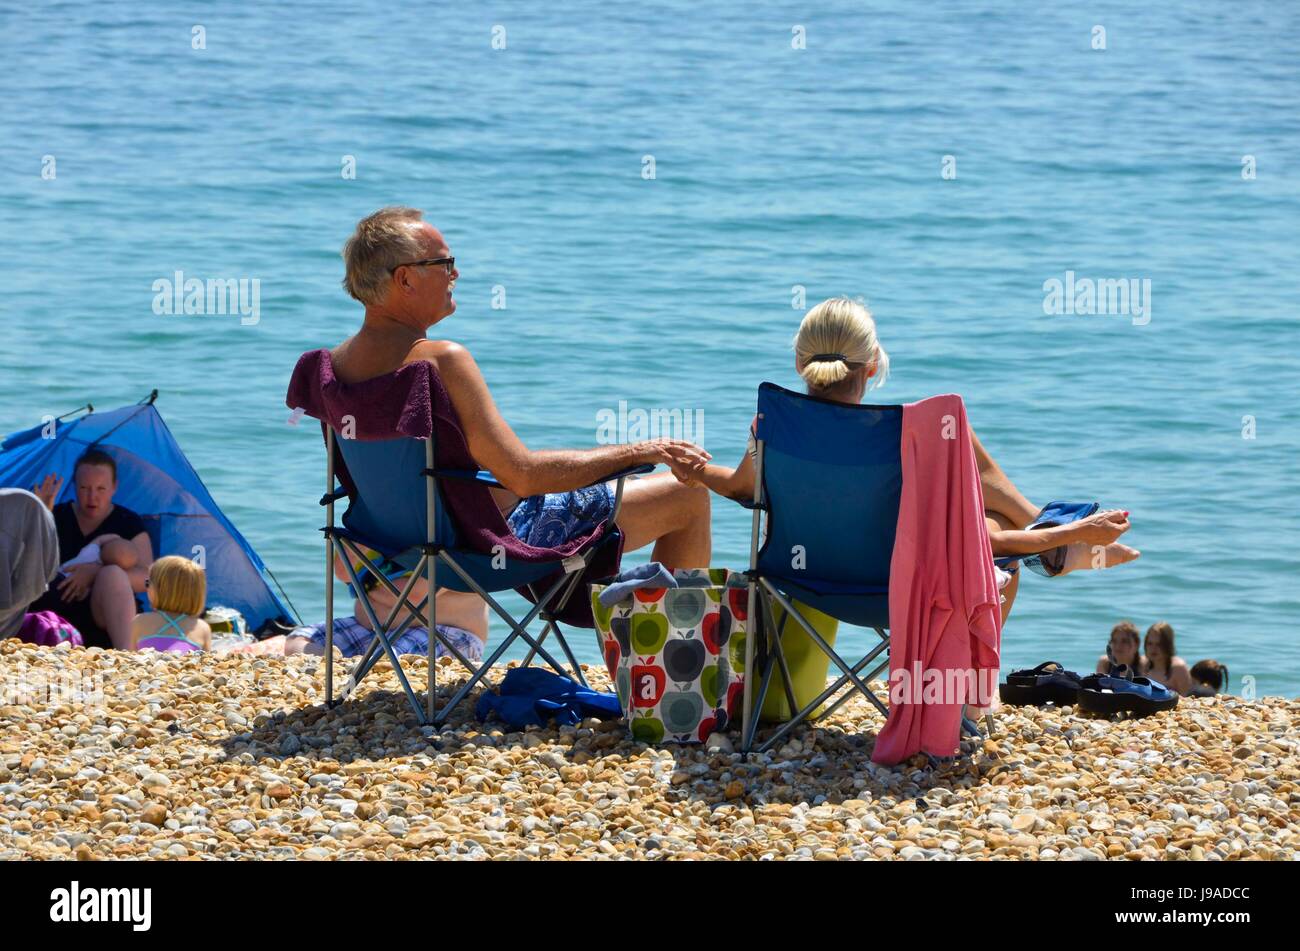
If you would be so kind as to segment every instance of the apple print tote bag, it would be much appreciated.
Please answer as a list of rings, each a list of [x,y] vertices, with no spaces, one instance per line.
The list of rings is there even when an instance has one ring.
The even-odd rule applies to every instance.
[[[741,711],[748,595],[744,577],[724,569],[683,569],[671,571],[677,586],[635,588],[623,599],[606,608],[598,599],[606,584],[592,584],[592,606],[605,662],[633,737],[646,743],[677,742],[704,742],[712,732],[725,731]]]

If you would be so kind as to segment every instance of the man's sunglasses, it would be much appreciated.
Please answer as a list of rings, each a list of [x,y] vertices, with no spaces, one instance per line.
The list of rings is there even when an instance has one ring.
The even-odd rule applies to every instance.
[[[455,268],[455,257],[443,257],[441,258],[429,259],[412,262],[407,262],[390,268],[390,274],[395,272],[399,267],[406,266],[444,265],[447,275],[451,275]]]

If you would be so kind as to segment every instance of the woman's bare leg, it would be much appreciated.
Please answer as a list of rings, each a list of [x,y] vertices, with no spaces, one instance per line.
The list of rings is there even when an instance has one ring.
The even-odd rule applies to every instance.
[[[118,566],[105,564],[96,575],[89,597],[94,620],[107,632],[115,648],[126,650],[131,649],[131,634],[132,622],[136,614],[136,608],[130,580],[125,570]]]
[[[689,487],[681,483],[670,473],[662,473],[626,482],[617,524],[625,536],[625,550],[632,551],[654,542],[653,559],[670,568],[708,568],[711,555],[710,491],[702,486]]]
[[[1012,574],[1011,579],[1006,586],[1000,593],[1005,599],[1001,605],[1002,621],[1003,625],[1005,625],[1015,599],[1018,589],[1020,577],[1020,571],[1018,570]]]
[[[1012,575],[1011,579],[999,593],[1004,600],[1001,605],[1001,622],[1005,625],[1018,591],[1020,576],[1020,571],[1016,570]],[[988,531],[1008,530],[1012,528],[1009,519],[999,513],[986,510],[985,514]]]
[[[970,433],[980,474],[984,503],[987,513],[996,513],[1005,517],[1008,523],[1004,527],[1008,529],[1025,529],[1033,521],[1039,510],[1022,494],[1005,474],[980,442],[972,427]]]

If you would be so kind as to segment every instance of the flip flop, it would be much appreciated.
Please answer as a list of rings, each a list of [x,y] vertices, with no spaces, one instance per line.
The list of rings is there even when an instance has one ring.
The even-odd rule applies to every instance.
[[[1009,674],[1006,682],[999,686],[999,695],[1002,701],[1010,705],[1030,705],[1039,706],[1050,702],[1059,705],[1074,705],[1082,678],[1078,674],[1067,670],[1059,662],[1049,661],[1029,670],[1016,671]]]
[[[1072,523],[1095,514],[1100,508],[1100,502],[1076,503],[1060,501],[1048,502],[1038,514],[1027,530],[1052,527]],[[1023,556],[1023,564],[1031,570],[1044,576],[1053,577],[1059,574],[1064,568],[1067,546],[1059,546],[1044,552]]]
[[[1084,678],[1078,690],[1078,706],[1088,712],[1107,715],[1123,712],[1143,716],[1172,709],[1178,705],[1179,697],[1176,693],[1158,682],[1145,677],[1134,677],[1130,679],[1095,674]]]

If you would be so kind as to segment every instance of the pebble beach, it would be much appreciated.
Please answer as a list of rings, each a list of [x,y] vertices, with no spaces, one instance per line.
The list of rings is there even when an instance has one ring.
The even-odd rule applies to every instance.
[[[1002,708],[992,737],[964,739],[960,755],[932,766],[921,758],[892,770],[869,762],[879,714],[858,699],[769,753],[741,757],[721,736],[709,745],[650,747],[631,740],[621,722],[586,721],[576,726],[511,732],[474,720],[466,703],[442,732],[417,725],[386,662],[373,671],[357,697],[331,711],[322,707],[322,659],[48,649],[6,639],[0,649],[0,859],[633,859],[958,860],[962,859],[1151,860],[1295,859],[1300,847],[1300,700],[1183,699],[1176,710],[1143,719],[1112,721],[1076,715],[1072,708]],[[424,682],[423,659],[408,661],[412,684]],[[585,669],[594,687],[608,687],[604,669]],[[450,666],[443,675],[440,694],[454,684]]]

